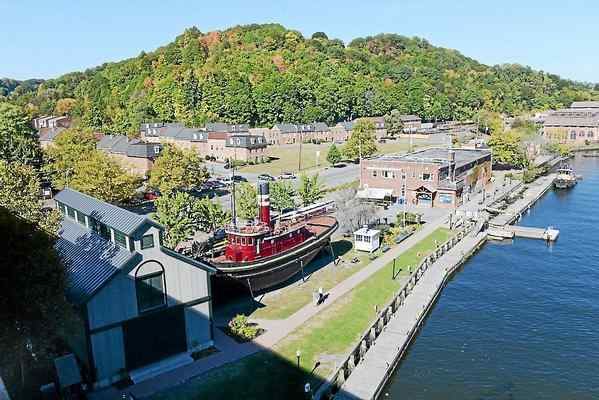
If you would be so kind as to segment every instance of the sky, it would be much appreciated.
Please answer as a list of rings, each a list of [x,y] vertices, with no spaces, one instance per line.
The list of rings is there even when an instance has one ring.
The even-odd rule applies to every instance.
[[[222,0],[218,1],[146,0],[70,0],[0,0],[0,76],[18,79],[56,77],[68,72],[83,70],[107,62],[135,56],[143,50],[150,51],[171,41],[187,27],[196,26],[203,32],[218,30],[241,24],[276,22],[309,36],[316,31],[325,31],[330,38],[338,38],[347,43],[357,37],[386,33],[423,37],[433,44],[454,49],[485,64],[518,63],[580,81],[599,82],[599,54],[597,43],[599,35],[599,0],[504,0],[500,1],[478,0],[295,0]]]

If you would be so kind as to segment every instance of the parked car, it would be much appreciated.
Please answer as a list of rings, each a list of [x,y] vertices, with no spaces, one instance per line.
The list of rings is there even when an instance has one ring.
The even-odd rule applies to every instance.
[[[156,200],[159,196],[160,198],[160,192],[156,190],[151,190],[144,193],[144,199],[147,200],[151,201]]]
[[[247,182],[247,179],[244,177],[240,175],[235,175],[231,178],[236,182]]]
[[[277,178],[280,179],[294,179],[297,177],[291,172],[284,172]]]
[[[213,236],[214,240],[219,241],[224,240],[226,236],[226,234],[225,229],[223,229],[221,228],[214,231]]]
[[[267,181],[275,181],[275,177],[272,176],[268,174],[260,174],[257,178],[258,180]]]

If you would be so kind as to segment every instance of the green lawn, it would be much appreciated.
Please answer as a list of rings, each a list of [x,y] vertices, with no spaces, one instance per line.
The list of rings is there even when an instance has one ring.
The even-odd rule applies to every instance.
[[[287,171],[297,173],[299,168],[300,148],[299,144],[287,145],[268,146],[267,151],[268,155],[277,158],[268,163],[245,166],[240,168],[240,172],[259,173],[267,173],[275,176]],[[331,165],[325,160],[331,143],[311,144],[301,144],[302,171],[323,168]],[[407,139],[400,139],[387,141],[386,143],[377,143],[380,154],[385,154],[401,152],[407,152],[409,148],[409,143]],[[425,142],[423,139],[414,139],[414,149]],[[317,159],[317,151],[321,152]],[[338,148],[344,146],[337,144]]]
[[[314,388],[333,371],[335,358],[341,360],[376,317],[374,306],[385,306],[406,280],[408,266],[417,265],[423,257],[433,250],[435,239],[441,244],[451,236],[451,232],[445,229],[438,229],[399,257],[396,265],[402,269],[399,279],[391,280],[392,262],[355,288],[344,298],[339,300],[309,321],[278,344],[270,351],[265,351],[224,366],[176,388],[154,397],[154,399],[167,400],[184,398],[192,400],[241,398],[246,399],[305,399],[303,392],[303,384],[309,380]],[[296,368],[296,350],[301,350],[301,369]],[[311,374],[317,360],[321,365]]]

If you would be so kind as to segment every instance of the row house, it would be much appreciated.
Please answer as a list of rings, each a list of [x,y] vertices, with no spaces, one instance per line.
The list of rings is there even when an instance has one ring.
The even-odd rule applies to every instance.
[[[86,380],[96,388],[103,387],[128,378],[136,383],[149,373],[156,374],[193,362],[192,353],[213,347],[214,341],[210,276],[217,271],[205,263],[186,257],[167,248],[162,245],[163,226],[145,216],[137,214],[66,187],[55,196],[56,205],[63,217],[55,246],[65,265],[67,300],[74,305],[79,318],[70,325],[66,340],[85,373]]]
[[[162,149],[162,144],[158,143],[144,142],[137,139],[130,139],[123,135],[107,135],[102,137],[96,145],[97,149],[103,151],[120,164],[125,169],[131,173],[143,177],[147,177]]]
[[[235,160],[256,163],[266,161],[267,139],[262,135],[250,133],[248,124],[240,124],[210,123],[202,128],[188,128],[178,123],[147,123],[141,125],[141,138],[150,143],[169,143],[181,148],[195,151],[203,158],[224,162],[228,160]]]
[[[403,155],[386,155],[372,158],[362,159],[360,167],[360,197],[369,198],[371,193],[386,193],[389,197],[402,203],[406,202],[411,205],[424,207],[457,208],[473,193],[483,189],[490,183],[492,168],[491,151],[480,149],[459,149],[432,148]]]
[[[316,123],[304,124],[298,124],[282,123],[274,125],[269,131],[266,137],[268,143],[274,145],[287,144],[291,144],[316,141],[321,142],[328,142],[333,141],[333,137],[329,128],[326,123],[320,122],[314,122]]]

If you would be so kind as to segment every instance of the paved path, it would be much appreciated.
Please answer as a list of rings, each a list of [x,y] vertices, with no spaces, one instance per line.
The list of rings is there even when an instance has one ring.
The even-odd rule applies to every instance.
[[[398,245],[330,290],[326,302],[319,306],[308,304],[286,319],[276,321],[254,320],[264,325],[267,331],[252,343],[239,344],[222,333],[219,328],[215,328],[215,346],[220,352],[205,358],[129,387],[126,392],[131,393],[139,398],[147,397],[155,393],[178,385],[210,370],[241,359],[262,350],[270,348],[315,315],[343,296],[404,252],[440,227],[446,225],[450,211],[448,210],[437,218],[425,224],[420,230]],[[94,400],[105,400],[117,398],[119,392],[113,388],[108,389],[94,393],[90,398]],[[482,199],[482,194],[472,195],[472,200],[459,208],[463,210],[470,210],[482,208],[478,203]],[[501,192],[508,190],[507,186],[498,188]],[[493,200],[487,197],[487,203]]]
[[[446,280],[450,276],[452,271],[463,262],[464,254],[468,254],[478,247],[485,239],[485,233],[467,236],[430,266],[407,297],[403,304],[378,337],[374,345],[365,353],[364,360],[356,366],[354,370],[343,385],[339,393],[334,398],[338,400],[354,399],[374,399],[377,395],[408,347],[410,342],[435,300],[442,290]]]

